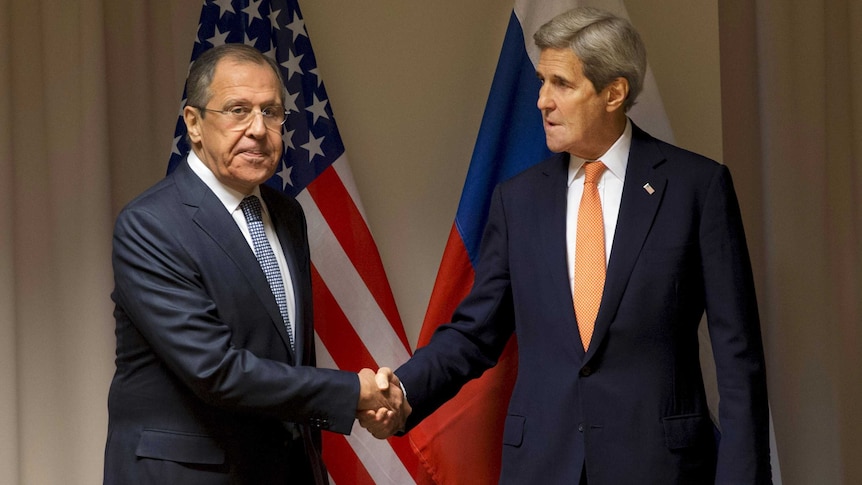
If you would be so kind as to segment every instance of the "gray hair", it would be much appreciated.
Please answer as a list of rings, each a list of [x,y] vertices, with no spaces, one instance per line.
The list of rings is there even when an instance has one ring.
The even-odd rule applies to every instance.
[[[640,36],[628,20],[595,8],[583,7],[570,10],[555,17],[543,25],[532,37],[540,50],[570,48],[582,63],[584,76],[592,82],[598,93],[618,77],[624,77],[629,83],[629,92],[624,104],[625,111],[629,110],[634,104],[643,87],[647,64],[645,47]]]
[[[189,73],[186,85],[187,106],[198,107],[205,107],[212,96],[210,89],[214,76],[217,64],[223,59],[230,59],[235,61],[269,66],[275,74],[281,88],[282,104],[286,98],[286,90],[280,70],[276,61],[264,55],[255,48],[244,44],[231,43],[217,46],[202,53],[193,64]],[[202,110],[201,117],[206,114]]]

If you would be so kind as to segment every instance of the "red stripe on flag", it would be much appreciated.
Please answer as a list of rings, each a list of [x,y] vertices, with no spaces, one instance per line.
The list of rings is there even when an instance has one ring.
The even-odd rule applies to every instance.
[[[484,373],[482,377],[466,384],[459,393],[411,431],[409,437],[425,470],[433,478],[433,483],[451,485],[467,483],[474,485],[497,484],[501,465],[503,425],[517,370],[517,348],[515,339],[511,339],[496,366]],[[456,307],[469,291],[474,279],[474,272],[460,234],[453,225],[445,251],[421,333],[419,346],[425,344],[439,325],[449,321]]]
[[[453,223],[429,303],[428,309],[418,339],[417,348],[426,345],[437,326],[449,321],[458,305],[468,293],[474,283],[474,271],[462,239]]]
[[[318,336],[326,347],[339,369],[357,372],[363,368],[369,368],[376,370],[378,366],[352,325],[343,312],[337,301],[313,264],[311,268],[312,276],[313,300],[315,316],[315,329]]]
[[[336,485],[375,485],[374,481],[343,435],[332,433],[322,433],[323,457],[328,471]],[[331,464],[338,466],[329,466]]]
[[[334,168],[330,166],[309,185],[307,189],[321,213],[358,273],[363,280],[406,349],[410,348],[383,266],[376,244],[362,216],[353,200]]]
[[[329,351],[338,368],[344,370],[357,371],[365,367],[377,369],[377,365],[346,317],[317,270],[312,263],[312,280],[317,334]],[[420,469],[419,460],[407,439],[399,438],[390,438],[389,443],[407,471],[416,479]],[[326,463],[339,463],[339,471],[343,471],[341,465],[343,450],[337,444],[331,451],[327,445],[329,441],[325,440],[324,454]],[[351,448],[350,453],[355,457]],[[324,436],[331,435],[324,432]]]
[[[424,471],[420,465],[419,458],[409,440],[402,437],[393,437],[388,439],[389,444],[402,463],[405,468],[418,484],[424,483],[419,479],[424,476]]]

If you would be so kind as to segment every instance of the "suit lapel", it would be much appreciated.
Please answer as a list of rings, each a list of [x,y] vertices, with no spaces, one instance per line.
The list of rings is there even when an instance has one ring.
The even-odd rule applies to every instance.
[[[310,355],[308,346],[313,344],[313,335],[307,335],[312,326],[304,317],[306,313],[306,304],[308,295],[304,295],[304,287],[301,282],[310,280],[310,275],[305,274],[307,265],[305,261],[300,261],[300,257],[297,253],[298,245],[295,241],[302,236],[291,232],[291,228],[300,227],[300,224],[290,224],[291,214],[283,209],[283,205],[276,202],[265,186],[261,186],[261,194],[266,204],[281,247],[282,252],[285,258],[293,285],[295,306],[294,319],[291,323],[295,333],[295,356],[297,364],[307,364],[306,357]]]
[[[566,240],[568,174],[569,158],[568,154],[556,154],[543,172],[547,178],[547,186],[537,193],[536,198],[535,213],[548,216],[540,218],[546,225],[535,231],[534,237],[540,238],[537,250],[541,263],[547,270],[549,281],[548,289],[555,292],[554,299],[560,302],[559,307],[566,310],[560,313],[561,321],[566,328],[575,330],[568,332],[562,332],[572,337],[571,345],[582,358],[584,352],[577,329],[577,324],[574,312],[567,259],[567,238]]]
[[[630,276],[663,198],[666,187],[667,179],[657,168],[664,162],[664,157],[653,139],[637,127],[633,125],[633,136],[629,156],[616,229],[607,271],[605,286],[592,341],[587,353],[587,359],[591,358],[607,334],[610,325],[614,318]],[[651,191],[644,187],[648,183]]]
[[[175,173],[176,181],[182,203],[187,206],[195,209],[192,216],[193,221],[214,241],[237,266],[245,277],[269,315],[291,357],[293,357],[285,327],[277,304],[265,276],[251,248],[232,217],[225,209],[223,205],[207,186],[193,172],[185,161],[177,167]]]

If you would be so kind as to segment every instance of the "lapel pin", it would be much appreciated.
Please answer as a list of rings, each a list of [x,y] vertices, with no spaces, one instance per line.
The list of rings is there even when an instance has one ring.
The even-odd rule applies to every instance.
[[[647,183],[643,185],[643,189],[650,195],[654,194],[655,190],[651,185],[650,183]]]

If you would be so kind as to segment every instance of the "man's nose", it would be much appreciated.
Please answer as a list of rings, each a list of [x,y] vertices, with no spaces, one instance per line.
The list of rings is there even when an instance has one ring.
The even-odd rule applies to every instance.
[[[257,110],[253,110],[250,114],[251,118],[249,124],[246,129],[246,133],[251,136],[256,137],[262,136],[266,133],[267,127],[265,121],[264,116],[262,112]]]
[[[543,85],[539,91],[537,102],[537,108],[543,111],[547,109],[551,109],[553,106],[553,99],[549,94],[546,85]]]

